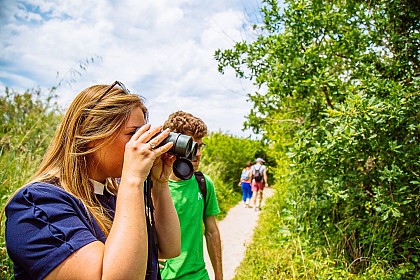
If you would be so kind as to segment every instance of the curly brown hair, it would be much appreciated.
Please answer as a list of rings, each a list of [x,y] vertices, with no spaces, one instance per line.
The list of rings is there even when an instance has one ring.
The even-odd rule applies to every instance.
[[[207,135],[207,127],[205,123],[200,119],[189,113],[181,111],[178,111],[171,114],[165,122],[163,126],[164,129],[169,128],[172,132],[181,133],[186,135],[191,136],[196,139],[201,139]]]

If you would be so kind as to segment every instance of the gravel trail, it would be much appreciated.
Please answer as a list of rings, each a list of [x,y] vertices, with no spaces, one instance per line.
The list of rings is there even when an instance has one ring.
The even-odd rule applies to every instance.
[[[218,222],[218,225],[221,236],[222,248],[224,280],[230,280],[234,277],[236,268],[237,268],[244,257],[247,245],[252,241],[253,232],[258,221],[259,215],[264,209],[265,198],[273,195],[274,190],[271,188],[265,188],[264,191],[262,205],[262,210],[256,212],[251,208],[244,208],[242,200],[237,205],[230,209],[226,217],[222,220]],[[210,275],[210,279],[214,279],[214,275],[210,260],[208,256],[206,246],[204,241],[205,260],[207,269]]]

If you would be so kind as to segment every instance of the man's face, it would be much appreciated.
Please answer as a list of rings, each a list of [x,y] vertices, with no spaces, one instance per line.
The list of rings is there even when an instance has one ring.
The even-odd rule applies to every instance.
[[[199,139],[193,137],[193,141],[197,142],[198,147],[196,157],[192,160],[193,168],[194,166],[194,171],[198,171],[200,159],[202,154],[201,151],[204,146],[204,144],[201,138]]]

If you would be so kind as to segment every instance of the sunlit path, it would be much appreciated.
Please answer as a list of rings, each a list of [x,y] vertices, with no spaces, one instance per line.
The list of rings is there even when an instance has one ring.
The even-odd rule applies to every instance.
[[[256,212],[251,208],[244,208],[242,201],[239,203],[229,211],[225,219],[218,222],[219,229],[221,234],[222,245],[223,263],[224,279],[228,280],[233,278],[236,270],[243,258],[245,253],[246,247],[252,239],[253,231],[257,223],[259,215],[264,210],[265,198],[271,196],[274,191],[271,187],[264,190],[264,198],[262,204],[262,210]],[[206,265],[210,275],[210,279],[214,279],[214,274],[212,269],[211,262],[208,256],[206,248],[204,248]]]

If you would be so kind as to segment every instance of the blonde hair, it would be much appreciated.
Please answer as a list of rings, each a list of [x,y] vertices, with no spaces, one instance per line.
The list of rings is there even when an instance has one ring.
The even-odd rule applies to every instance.
[[[200,139],[207,135],[207,127],[205,123],[201,119],[196,117],[189,113],[181,111],[178,111],[171,114],[165,122],[163,126],[164,129],[169,128],[172,132],[181,133],[186,135],[191,136],[196,139]]]
[[[146,121],[148,113],[142,97],[134,94],[129,94],[119,87],[115,86],[111,90],[109,85],[94,85],[80,92],[73,101],[63,118],[47,151],[37,171],[28,182],[50,182],[57,183],[65,190],[82,201],[87,210],[91,213],[106,236],[108,236],[112,223],[111,218],[103,208],[94,193],[92,184],[89,179],[87,157],[102,146],[115,140],[124,125],[128,120],[131,112],[134,108],[140,107],[144,114]],[[108,178],[107,187],[112,193],[117,194],[117,184],[114,178]]]

